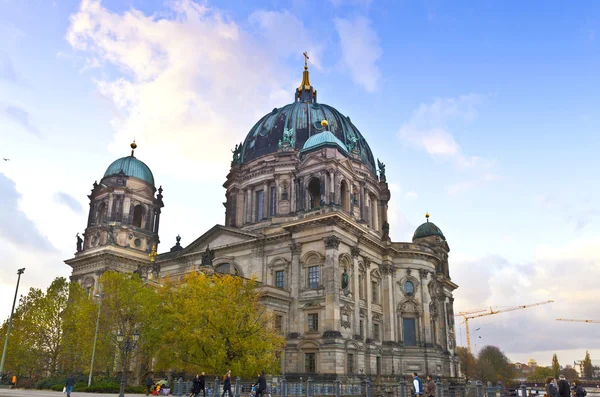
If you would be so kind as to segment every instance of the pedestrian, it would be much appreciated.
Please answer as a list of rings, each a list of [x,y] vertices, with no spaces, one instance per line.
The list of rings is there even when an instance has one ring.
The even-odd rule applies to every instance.
[[[67,378],[65,388],[66,388],[65,392],[67,397],[70,397],[75,381],[74,377],[71,373]]]
[[[433,380],[431,375],[427,375],[427,383],[425,387],[425,392],[427,397],[436,397],[436,385],[434,381]]]
[[[192,391],[191,392],[190,397],[195,397],[199,394],[200,386],[199,387],[200,381],[200,377],[198,373],[194,378],[193,381]]]
[[[146,389],[146,396],[147,396],[152,393],[152,387],[154,384],[152,376],[152,373],[149,373],[145,381]]]
[[[587,395],[587,391],[581,386],[580,381],[576,380],[575,383],[574,396],[577,397],[586,397]]]
[[[16,375],[13,375],[11,381],[12,387],[16,389],[17,379]]]
[[[549,376],[546,380],[546,384],[545,388],[546,394],[547,397],[559,397],[559,394],[558,387],[554,378]]]
[[[199,391],[202,391],[203,395],[203,397],[206,397],[205,382],[206,377],[205,376],[205,372],[202,372],[199,378]]]
[[[569,397],[571,396],[569,384],[564,375],[560,374],[558,384],[559,393],[560,397]]]
[[[415,395],[418,396],[422,396],[423,394],[422,382],[417,373],[415,371],[413,374],[413,386],[415,391]]]
[[[229,397],[233,397],[233,395],[231,389],[231,373],[229,370],[225,376],[225,378],[223,384],[223,392],[221,397],[225,397],[225,395],[227,392]]]
[[[257,386],[256,392],[256,396],[254,397],[260,397],[265,391],[267,386],[266,385],[266,379],[264,375],[264,371],[260,371],[259,373],[258,371],[258,377],[257,381],[254,386]]]

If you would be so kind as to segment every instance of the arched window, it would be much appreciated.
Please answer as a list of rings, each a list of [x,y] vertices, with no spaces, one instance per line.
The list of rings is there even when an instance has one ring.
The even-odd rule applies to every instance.
[[[318,178],[314,178],[309,182],[308,189],[308,194],[310,202],[309,203],[309,209],[313,209],[317,208],[321,206],[320,199],[321,195],[320,194],[320,182]]]
[[[143,206],[139,204],[134,207],[133,218],[133,226],[135,226],[141,228],[142,226],[142,220],[144,216],[145,212],[145,210]]]
[[[341,200],[341,206],[343,211],[350,212],[350,200],[348,188],[346,181],[342,181],[341,184],[340,190]]]
[[[106,204],[107,203],[103,202],[98,206],[97,214],[96,215],[96,225],[100,225],[103,223],[106,211]]]
[[[404,284],[404,291],[406,295],[411,296],[414,294],[414,284],[410,281],[406,280]]]
[[[217,265],[215,268],[215,272],[218,273],[223,274],[238,275],[238,273],[237,268],[229,263],[224,263]]]

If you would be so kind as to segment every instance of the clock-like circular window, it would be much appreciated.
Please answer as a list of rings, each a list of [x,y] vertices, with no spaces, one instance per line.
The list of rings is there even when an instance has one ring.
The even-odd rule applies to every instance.
[[[414,294],[414,286],[413,282],[409,281],[405,281],[404,286],[404,291],[406,295],[411,296]]]

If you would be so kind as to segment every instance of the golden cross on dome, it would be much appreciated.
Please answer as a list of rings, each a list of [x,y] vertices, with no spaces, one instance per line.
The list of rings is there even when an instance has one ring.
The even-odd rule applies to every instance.
[[[304,52],[303,55],[305,58],[305,64],[304,66],[306,70],[307,68],[307,62],[309,58],[308,53],[306,52]]]
[[[148,255],[149,257],[151,262],[154,263],[155,261],[156,255],[157,257],[156,245],[154,245],[152,246],[152,250]]]

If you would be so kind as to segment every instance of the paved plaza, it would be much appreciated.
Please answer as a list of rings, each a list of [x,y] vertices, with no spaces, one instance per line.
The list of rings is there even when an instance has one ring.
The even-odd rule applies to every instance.
[[[0,397],[23,397],[27,396],[38,397],[52,397],[67,396],[61,392],[48,390],[14,389],[0,389]],[[72,392],[70,397],[97,396],[107,396],[116,395],[119,393],[107,394],[88,393],[82,392]],[[126,397],[142,396],[145,394],[125,394]]]

